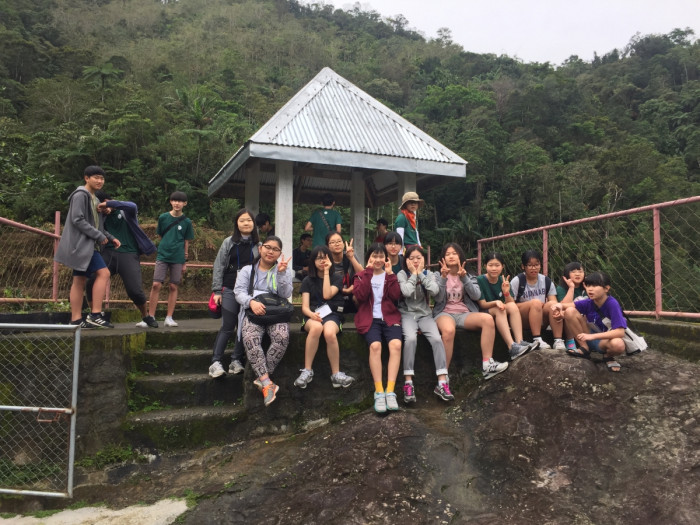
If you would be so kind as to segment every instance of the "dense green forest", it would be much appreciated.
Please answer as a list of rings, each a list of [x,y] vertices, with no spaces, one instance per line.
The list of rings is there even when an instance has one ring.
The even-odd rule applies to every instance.
[[[448,28],[429,40],[409,28],[404,16],[385,20],[376,12],[281,0],[0,0],[0,215],[34,225],[50,220],[55,209],[65,210],[67,196],[79,181],[84,165],[98,163],[108,171],[108,187],[114,197],[138,202],[142,215],[153,217],[167,208],[166,195],[176,187],[190,194],[189,216],[213,226],[232,203],[209,201],[206,192],[207,182],[236,149],[322,68],[327,65],[469,161],[467,179],[432,190],[420,236],[437,243],[450,236],[468,244],[476,238],[700,193],[700,45],[691,29],[677,29],[666,35],[633,35],[625,49],[605,50],[588,61],[573,55],[562,64],[526,63],[507,56],[470,53],[452,41]]]

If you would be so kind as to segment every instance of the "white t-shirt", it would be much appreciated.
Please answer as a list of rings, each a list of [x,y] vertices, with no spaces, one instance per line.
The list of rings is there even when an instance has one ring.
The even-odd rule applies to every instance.
[[[538,299],[543,303],[547,303],[547,297],[552,295],[556,296],[556,290],[553,281],[548,292],[546,289],[546,282],[544,274],[538,274],[536,285],[531,285],[526,280],[525,288],[522,295],[517,298],[516,302],[520,303],[529,301],[534,299]],[[515,276],[511,281],[511,293],[513,297],[517,296],[519,285],[519,276]]]
[[[386,273],[382,272],[381,274],[375,275],[371,279],[371,284],[373,295],[374,300],[373,307],[373,318],[382,319],[383,317],[381,306],[383,295]]]

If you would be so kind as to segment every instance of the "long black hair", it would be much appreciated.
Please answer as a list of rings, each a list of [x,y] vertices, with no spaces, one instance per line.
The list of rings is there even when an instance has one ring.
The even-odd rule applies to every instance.
[[[570,273],[575,270],[583,270],[583,267],[581,263],[577,261],[574,261],[567,264],[564,268],[562,273],[562,277],[560,280],[560,286],[565,289],[568,287],[568,286],[564,280],[564,276],[565,277],[570,280]]]
[[[326,255],[330,264],[329,273],[329,277],[333,275],[334,271],[334,266],[332,262],[332,258],[331,253],[328,247],[324,245],[319,245],[312,249],[309,257],[308,272],[308,276],[316,278],[317,277],[324,277],[318,275],[316,266],[315,262],[320,254]]]
[[[232,237],[232,240],[239,243],[242,239],[242,235],[238,227],[237,221],[242,215],[247,213],[250,217],[253,222],[253,229],[251,233],[251,243],[255,244],[259,244],[259,235],[256,227],[255,226],[255,217],[253,213],[246,208],[242,208],[242,209],[238,211],[233,220],[234,225]]]

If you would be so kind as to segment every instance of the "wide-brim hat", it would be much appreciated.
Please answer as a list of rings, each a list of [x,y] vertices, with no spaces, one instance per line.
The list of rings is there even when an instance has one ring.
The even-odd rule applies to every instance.
[[[415,192],[407,192],[403,195],[401,204],[399,209],[403,209],[404,206],[409,202],[417,202],[420,207],[424,205],[425,201],[419,198],[418,194]]]

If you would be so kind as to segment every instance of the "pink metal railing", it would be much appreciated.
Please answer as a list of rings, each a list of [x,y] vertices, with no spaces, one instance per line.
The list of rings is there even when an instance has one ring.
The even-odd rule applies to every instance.
[[[546,275],[549,269],[549,231],[559,229],[647,212],[652,211],[654,278],[654,310],[626,310],[627,315],[663,317],[682,317],[696,319],[700,319],[700,312],[676,312],[663,310],[662,292],[663,288],[661,226],[660,210],[668,208],[700,202],[700,195],[687,198],[620,211],[587,218],[559,223],[483,239],[477,241],[477,259],[478,269],[482,268],[482,251],[485,244],[542,232],[542,246],[543,258],[542,272]]]

